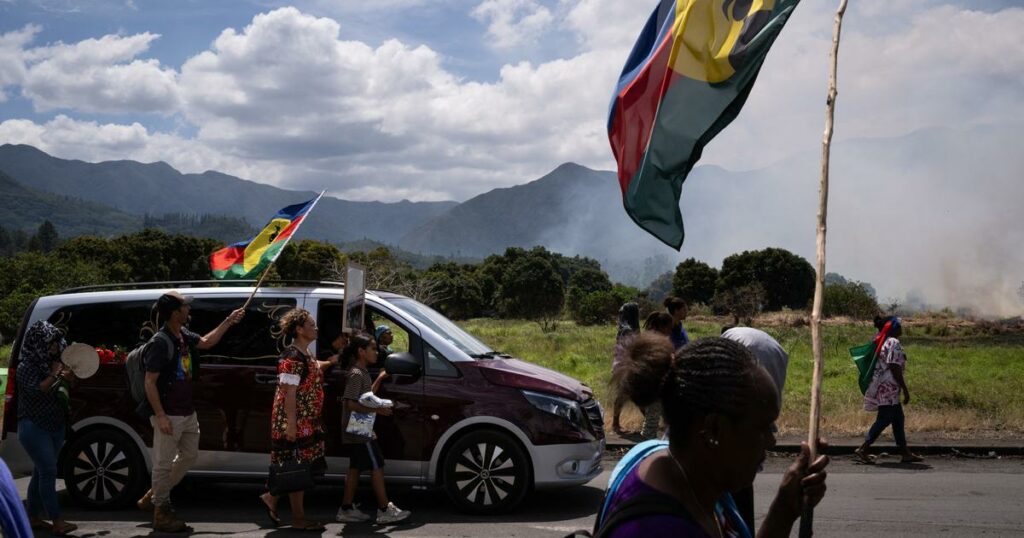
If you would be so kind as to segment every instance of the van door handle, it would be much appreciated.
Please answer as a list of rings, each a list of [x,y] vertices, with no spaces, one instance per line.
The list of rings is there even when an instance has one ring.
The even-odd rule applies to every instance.
[[[276,374],[269,374],[255,373],[255,382],[263,384],[276,384],[278,377]]]

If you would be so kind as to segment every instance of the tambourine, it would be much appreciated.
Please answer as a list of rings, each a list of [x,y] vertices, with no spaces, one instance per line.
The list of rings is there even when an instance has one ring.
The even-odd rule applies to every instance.
[[[65,349],[61,356],[61,360],[65,366],[67,366],[78,379],[84,379],[92,376],[97,372],[99,365],[99,357],[97,351],[93,347],[83,343],[73,343]]]

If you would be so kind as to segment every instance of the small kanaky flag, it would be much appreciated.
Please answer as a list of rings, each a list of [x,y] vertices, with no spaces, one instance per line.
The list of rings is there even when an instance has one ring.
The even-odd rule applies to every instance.
[[[619,79],[611,104],[608,123],[609,138],[618,167],[618,177],[626,211],[637,224],[665,243],[677,249],[682,247],[684,231],[679,202],[683,182],[701,155],[704,146],[737,116],[749,94],[766,55],[799,0],[662,0],[652,14],[636,42]]]
[[[258,275],[275,261],[285,246],[323,194],[322,192],[316,199],[285,207],[276,214],[259,234],[247,241],[237,243],[215,252],[210,257],[210,266],[214,279],[251,279]]]

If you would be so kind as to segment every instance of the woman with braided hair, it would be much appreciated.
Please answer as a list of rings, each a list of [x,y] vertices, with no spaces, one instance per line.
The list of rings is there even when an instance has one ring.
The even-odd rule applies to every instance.
[[[289,344],[279,359],[277,388],[271,412],[271,464],[277,465],[294,458],[297,462],[310,463],[313,476],[322,476],[326,470],[324,429],[321,418],[324,400],[323,371],[336,364],[336,355],[330,361],[318,361],[308,349],[318,336],[318,327],[312,314],[305,309],[296,308],[287,312],[278,322],[281,332]],[[304,508],[304,491],[288,493],[292,517],[292,529],[303,531],[324,531],[323,523],[306,520]],[[277,508],[278,498],[269,491],[260,496],[272,525],[276,527],[281,523]]]
[[[772,428],[780,410],[774,382],[745,346],[723,338],[708,338],[691,343],[674,354],[672,343],[661,335],[642,335],[631,342],[621,387],[639,407],[660,401],[668,428],[667,441],[647,441],[634,447],[612,472],[609,489],[595,525],[596,537],[748,537],[752,533],[738,513],[730,493],[750,485],[775,440]],[[821,456],[811,463],[809,449],[805,444],[795,463],[789,467],[757,535],[761,537],[787,537],[805,507],[814,507],[824,497],[827,457]]]

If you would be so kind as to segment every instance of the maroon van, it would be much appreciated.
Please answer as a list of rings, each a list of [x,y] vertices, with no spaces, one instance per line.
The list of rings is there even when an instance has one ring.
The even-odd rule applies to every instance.
[[[367,292],[365,306],[375,325],[387,324],[395,336],[385,367],[392,375],[383,385],[380,396],[395,401],[394,416],[378,416],[375,427],[387,464],[385,471],[389,483],[443,488],[459,509],[479,513],[494,513],[513,509],[531,488],[553,488],[584,484],[598,474],[604,446],[603,413],[591,390],[575,379],[492,350],[437,311],[408,297],[384,292]],[[146,325],[153,302],[170,287],[138,285],[139,289],[81,289],[37,299],[26,313],[12,351],[0,454],[16,474],[30,472],[31,463],[17,439],[16,368],[22,332],[36,320],[48,320],[66,331],[68,342],[82,342],[106,350],[99,372],[72,390],[70,432],[58,465],[73,500],[92,508],[122,507],[141,496],[148,484],[152,427],[135,414],[121,357],[147,337]],[[282,344],[270,330],[285,311],[300,305],[315,314],[321,332],[317,353],[327,355],[340,324],[344,287],[325,283],[317,285],[261,288],[241,324],[232,328],[215,348],[203,353],[194,396],[201,429],[200,455],[191,475],[246,479],[264,477],[269,463],[271,401],[276,387],[276,364]],[[206,333],[250,295],[252,287],[218,287],[198,283],[178,283],[176,288],[193,297],[191,329]],[[344,479],[349,458],[341,442],[339,397],[345,387],[342,372],[335,370],[327,374],[324,419],[327,431],[328,481]]]

